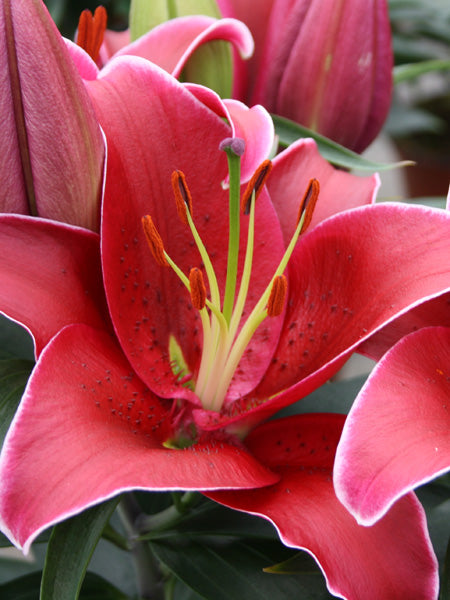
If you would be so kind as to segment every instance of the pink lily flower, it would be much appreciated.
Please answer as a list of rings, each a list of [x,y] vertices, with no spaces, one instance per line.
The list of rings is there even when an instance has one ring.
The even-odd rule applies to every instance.
[[[227,159],[218,146],[233,130],[187,88],[147,61],[134,57],[113,59],[98,78],[86,83],[108,141],[109,160],[102,219],[102,271],[112,330],[106,317],[101,325],[104,297],[91,290],[91,323],[75,314],[71,325],[59,330],[54,311],[30,315],[29,329],[57,330],[42,351],[0,455],[0,528],[25,552],[41,530],[126,490],[199,490],[225,505],[270,519],[287,545],[307,550],[320,564],[331,592],[348,599],[436,598],[437,567],[420,504],[411,491],[371,528],[360,527],[336,498],[332,483],[333,457],[344,420],[339,415],[310,415],[260,423],[328,380],[363,339],[417,303],[450,288],[449,216],[444,211],[404,205],[372,205],[377,179],[332,172],[345,210],[348,197],[353,208],[338,212],[334,189],[323,181],[314,223],[299,235],[312,208],[303,209],[297,225],[299,188],[304,166],[326,177],[327,170],[311,142],[301,142],[275,159],[271,176],[256,201],[248,197],[240,220],[238,272],[230,316],[226,312],[228,258],[223,238],[236,233],[227,218],[228,194],[222,184],[227,174]],[[69,225],[52,224],[46,240],[47,258],[38,265],[42,284],[32,298],[38,306],[47,284],[66,299],[66,287],[54,284],[65,281],[78,290],[87,265],[67,265],[68,257],[56,251],[62,243],[54,230],[68,231]],[[0,217],[0,247],[7,244],[2,223],[9,221],[19,230],[19,217]],[[9,293],[23,301],[28,285],[17,281]],[[26,244],[12,262],[27,260],[32,251]],[[239,189],[239,175],[230,176],[230,190]],[[307,197],[316,197],[318,183],[311,183]],[[240,154],[243,145],[234,137],[230,143]],[[38,232],[44,227],[39,219],[28,226]]]
[[[235,19],[218,19],[202,15],[198,15],[174,18],[157,26],[144,35],[131,43],[130,31],[117,32],[106,29],[106,10],[99,6],[93,15],[87,10],[81,14],[77,41],[77,45],[85,50],[97,67],[103,68],[113,57],[126,55],[137,56],[147,59],[164,69],[175,77],[179,77],[188,60],[201,45],[214,40],[223,40],[231,43],[242,59],[248,59],[254,51],[253,39],[245,24]],[[68,46],[74,54],[75,61],[77,56],[84,64],[85,60],[69,41]],[[80,69],[88,68],[84,66]]]
[[[271,112],[289,118],[358,152],[364,150],[378,134],[387,116],[390,104],[392,59],[390,27],[386,0],[371,0],[367,3],[356,0],[293,0],[287,3],[281,0],[261,0],[257,9],[251,0],[217,0],[223,16],[236,18],[247,24],[255,40],[255,53],[247,63],[237,59],[234,96],[249,104],[261,104]]]
[[[411,490],[450,470],[450,327],[426,327],[403,338],[383,357],[367,380],[348,416],[338,448],[335,465],[334,478],[337,496],[361,524],[370,525],[382,518],[396,502]]]
[[[0,178],[2,182],[0,194],[0,211],[38,216],[65,222],[95,230],[99,229],[100,204],[102,192],[104,154],[104,142],[87,93],[60,35],[41,0],[3,0],[0,4],[0,42],[2,49],[0,53],[2,124]]]

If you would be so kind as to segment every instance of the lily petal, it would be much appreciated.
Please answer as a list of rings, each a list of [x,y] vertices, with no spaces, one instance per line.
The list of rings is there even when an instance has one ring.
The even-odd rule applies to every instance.
[[[245,420],[243,412],[247,411],[247,425],[251,426],[310,393],[334,375],[360,343],[392,321],[426,300],[442,294],[450,289],[450,240],[448,235],[450,216],[446,211],[417,206],[383,203],[352,209],[326,219],[300,239],[289,265],[289,288],[286,313],[278,347],[262,382],[249,398],[240,400],[239,417],[223,412],[220,420],[211,420],[211,427],[215,428],[236,421],[242,426]]]
[[[424,512],[414,494],[410,493],[388,512],[385,517],[372,527],[361,527],[339,502],[334,492],[331,478],[334,454],[344,419],[343,415],[309,414],[272,421],[255,429],[245,441],[254,456],[280,475],[280,481],[275,485],[261,489],[206,493],[214,500],[232,508],[265,518],[275,526],[284,545],[305,550],[315,558],[323,572],[330,592],[348,600],[403,600],[407,598],[435,600],[438,587],[437,564],[428,535]]]
[[[86,91],[61,37],[41,0],[5,0],[0,10],[0,71],[3,75],[1,101],[2,125],[0,177],[2,184],[0,195],[0,211],[37,215],[93,229],[98,229],[103,176],[104,142]]]
[[[315,178],[319,181],[320,187],[319,199],[316,205],[309,228],[311,229],[328,217],[339,212],[367,204],[371,204],[375,202],[377,192],[380,186],[380,180],[378,174],[365,177],[360,177],[334,168],[321,156],[313,139],[302,139],[293,143],[284,151],[276,156],[273,161],[273,170],[267,184],[271,199],[278,214],[283,231],[286,245],[292,237],[296,224],[291,217],[297,214],[300,200],[308,185],[311,178]]]
[[[273,122],[269,114],[262,106],[256,105],[250,108],[236,100],[223,100],[213,91],[202,85],[186,83],[185,87],[198,99],[220,117],[226,119],[231,127],[231,137],[239,137],[244,140],[246,149],[241,160],[241,182],[245,183],[249,181],[255,171],[264,160],[268,158],[273,148],[275,141],[275,132]],[[224,185],[228,186],[228,175],[224,181]]]
[[[385,353],[389,349],[403,337],[421,328],[431,326],[441,326],[450,327],[450,293],[445,294],[423,303],[404,314],[382,329],[363,343],[358,349],[358,352],[378,361]]]
[[[350,412],[337,453],[334,477],[337,495],[360,523],[371,524],[381,518],[398,499],[414,488],[450,470],[450,328],[431,327],[422,329],[405,337],[393,347],[377,365],[359,394]]]
[[[260,464],[243,448],[228,442],[205,441],[183,450],[168,449],[162,445],[170,431],[169,413],[130,369],[129,364],[110,335],[83,325],[75,325],[63,329],[47,346],[31,377],[17,413],[5,440],[0,463],[1,480],[0,501],[1,527],[15,544],[27,552],[33,539],[47,527],[104,500],[131,489],[160,490],[243,488],[272,484],[279,478]]]
[[[9,317],[24,325],[33,335],[37,357],[48,342],[60,329],[69,324],[80,322],[99,327],[110,327],[102,283],[99,249],[99,235],[87,230],[42,219],[13,215],[0,215],[0,271],[2,284],[0,288],[0,310]]]
[[[182,349],[188,366],[195,374],[199,365],[202,336],[199,316],[192,309],[189,295],[173,272],[158,265],[151,255],[142,230],[141,217],[150,214],[159,231],[169,255],[186,273],[201,260],[188,229],[179,219],[171,186],[171,174],[176,168],[184,172],[193,198],[193,217],[213,263],[220,289],[224,289],[227,255],[223,248],[228,236],[228,214],[224,209],[228,204],[228,192],[221,187],[227,173],[226,155],[218,149],[221,140],[230,136],[230,128],[215,114],[198,101],[184,86],[150,62],[137,57],[118,57],[103,69],[98,79],[87,83],[98,112],[99,120],[109,140],[108,159],[110,167],[105,192],[102,241],[105,281],[109,306],[120,342],[133,367],[152,390],[165,398],[182,397],[198,401],[192,391],[178,384],[170,366],[171,358],[168,353],[169,336],[174,336]],[[273,208],[266,193],[258,201],[255,232],[255,256],[250,290],[247,301],[247,311],[253,307],[270,280],[284,251],[280,227]],[[270,361],[282,324],[281,319],[270,319],[256,334],[249,345],[253,358],[247,360],[231,385],[230,395],[234,398],[250,391],[260,380]],[[242,257],[245,249],[247,223],[241,229]],[[270,230],[270,245],[266,240]]]
[[[156,27],[144,36],[122,48],[115,55],[133,55],[145,58],[164,69],[175,77],[179,76],[188,59],[198,47],[209,41],[216,40],[223,40],[231,42],[239,52],[244,59],[253,53],[253,39],[247,27],[240,21],[233,19],[217,19],[201,15],[197,16],[189,16],[172,19]]]

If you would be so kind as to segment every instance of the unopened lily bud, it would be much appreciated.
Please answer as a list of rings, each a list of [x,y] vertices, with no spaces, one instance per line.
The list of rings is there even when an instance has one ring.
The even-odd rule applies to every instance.
[[[236,57],[236,82],[233,96],[251,106],[261,103],[269,112],[288,118],[324,135],[357,152],[363,151],[378,134],[387,116],[391,102],[393,57],[391,45],[391,34],[387,0],[347,0],[340,2],[329,0],[292,0],[282,15],[280,10],[281,4],[272,0],[265,0],[256,11],[264,12],[264,18],[256,18],[248,7],[248,3],[237,0],[217,0],[223,16],[237,18],[248,25],[256,41],[255,54],[245,65]]]

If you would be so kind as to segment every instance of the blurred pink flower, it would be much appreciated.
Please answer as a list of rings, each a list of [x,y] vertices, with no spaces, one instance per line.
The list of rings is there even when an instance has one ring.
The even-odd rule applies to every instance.
[[[378,134],[386,118],[390,106],[392,59],[390,25],[386,0],[288,0],[261,0],[256,4],[251,0],[217,0],[223,16],[237,18],[248,26],[255,40],[255,53],[249,61],[236,60],[236,70],[234,96],[250,105],[259,103],[271,112],[288,118],[324,135],[357,152],[363,151]]]

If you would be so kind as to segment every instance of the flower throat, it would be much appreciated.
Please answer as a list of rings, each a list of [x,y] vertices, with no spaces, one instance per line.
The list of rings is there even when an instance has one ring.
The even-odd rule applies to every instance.
[[[256,201],[271,171],[272,164],[268,159],[260,165],[249,182],[244,193],[240,198],[240,160],[245,148],[244,141],[239,138],[226,138],[219,147],[227,153],[229,173],[229,232],[226,282],[222,302],[218,282],[211,260],[194,223],[192,198],[183,173],[177,170],[172,173],[172,184],[179,218],[190,230],[203,263],[209,289],[208,296],[202,270],[193,266],[187,276],[170,257],[166,251],[158,231],[149,215],[142,217],[143,230],[154,258],[161,267],[171,267],[188,290],[193,307],[199,312],[203,330],[203,344],[199,370],[195,378],[189,372],[180,347],[173,336],[169,345],[169,351],[173,372],[181,382],[198,396],[204,409],[220,412],[238,364],[258,327],[265,319],[278,317],[283,311],[288,283],[284,272],[300,235],[305,232],[310,223],[319,192],[319,182],[312,178],[300,203],[295,231],[269,283],[252,310],[239,330],[250,285],[254,249]],[[241,218],[248,218],[247,242],[240,284],[237,290],[240,230]]]

